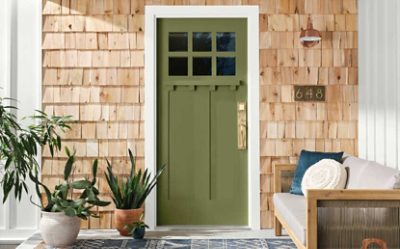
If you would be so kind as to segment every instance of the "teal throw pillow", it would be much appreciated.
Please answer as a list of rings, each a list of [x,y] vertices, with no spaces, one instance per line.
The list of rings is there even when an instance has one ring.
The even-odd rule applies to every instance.
[[[290,193],[293,194],[300,195],[304,195],[301,188],[301,185],[303,177],[306,171],[309,167],[323,159],[332,159],[341,162],[343,156],[343,152],[334,153],[322,152],[314,152],[310,151],[302,150],[298,161],[294,176],[290,190]]]

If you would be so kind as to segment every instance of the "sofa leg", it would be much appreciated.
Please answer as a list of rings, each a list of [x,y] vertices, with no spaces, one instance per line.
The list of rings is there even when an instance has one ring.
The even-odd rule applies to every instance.
[[[279,220],[275,217],[274,228],[275,232],[275,236],[281,236],[282,234],[282,226]]]

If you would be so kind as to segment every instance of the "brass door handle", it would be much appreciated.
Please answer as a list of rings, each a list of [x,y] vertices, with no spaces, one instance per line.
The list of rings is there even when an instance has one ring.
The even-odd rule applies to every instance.
[[[238,102],[237,105],[237,129],[238,145],[238,149],[241,150],[245,150],[247,147],[247,112],[246,103],[244,102]]]

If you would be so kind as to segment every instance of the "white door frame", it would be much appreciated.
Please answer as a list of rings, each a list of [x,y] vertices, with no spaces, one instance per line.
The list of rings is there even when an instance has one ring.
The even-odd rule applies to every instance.
[[[258,6],[146,6],[145,9],[145,166],[153,175],[156,170],[157,141],[156,134],[157,123],[156,116],[156,98],[157,94],[156,79],[157,66],[156,59],[156,44],[157,40],[156,33],[156,22],[158,18],[247,18],[247,76],[248,126],[248,218],[249,223],[248,227],[254,230],[260,229],[260,171],[259,166],[260,162],[259,141],[259,13]],[[157,215],[156,190],[155,188],[145,202],[146,213],[145,220],[151,229],[155,229],[157,223],[156,219]]]

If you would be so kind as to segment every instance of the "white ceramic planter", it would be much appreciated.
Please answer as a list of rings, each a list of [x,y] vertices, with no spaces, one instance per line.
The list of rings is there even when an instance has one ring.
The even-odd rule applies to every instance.
[[[42,238],[47,245],[51,247],[64,247],[72,245],[76,241],[78,234],[80,230],[80,219],[77,217],[70,217],[61,212],[54,213],[52,212],[42,212],[42,217],[40,221],[40,230]]]

